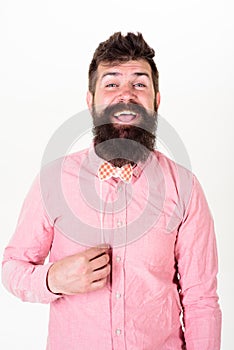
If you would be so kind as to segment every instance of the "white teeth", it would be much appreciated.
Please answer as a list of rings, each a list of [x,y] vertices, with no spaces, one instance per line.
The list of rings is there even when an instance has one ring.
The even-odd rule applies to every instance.
[[[121,115],[134,115],[135,117],[136,113],[133,112],[128,110],[123,110],[125,111],[118,112],[114,114],[115,117],[119,117]]]

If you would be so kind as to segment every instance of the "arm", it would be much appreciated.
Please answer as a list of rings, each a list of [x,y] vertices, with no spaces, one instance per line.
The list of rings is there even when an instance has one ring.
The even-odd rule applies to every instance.
[[[47,287],[47,273],[52,263],[43,264],[49,252],[53,239],[53,227],[44,209],[40,189],[40,181],[38,176],[32,186],[24,202],[18,221],[16,230],[8,245],[5,249],[2,266],[2,282],[9,291],[24,301],[47,303],[55,300],[60,297],[50,292]]]
[[[178,271],[180,276],[181,300],[184,311],[185,341],[187,350],[220,350],[221,314],[218,302],[217,289],[217,274],[218,270],[216,241],[214,230],[213,220],[204,195],[200,185],[194,176],[192,193],[188,204],[186,210],[183,221],[179,230],[175,250],[175,254],[178,266]]]

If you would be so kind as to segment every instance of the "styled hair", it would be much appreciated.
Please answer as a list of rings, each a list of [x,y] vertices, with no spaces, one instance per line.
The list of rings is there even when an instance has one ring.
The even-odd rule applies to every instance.
[[[89,68],[89,90],[94,96],[96,87],[97,77],[97,70],[100,63],[114,64],[123,63],[132,60],[138,60],[142,59],[148,62],[151,68],[152,73],[152,77],[155,94],[159,91],[158,76],[158,71],[155,63],[153,59],[155,55],[155,51],[146,43],[141,33],[135,34],[131,32],[127,33],[124,37],[121,32],[116,32],[105,41],[100,43],[95,51],[91,62]]]

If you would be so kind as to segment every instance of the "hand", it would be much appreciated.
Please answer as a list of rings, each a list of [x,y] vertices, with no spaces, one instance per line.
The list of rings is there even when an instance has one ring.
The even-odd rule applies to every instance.
[[[80,293],[84,293],[97,290],[104,287],[106,285],[108,274],[109,276],[111,270],[109,262],[110,258],[108,253],[109,247],[107,246],[97,246],[80,253],[66,257],[54,263],[50,268],[47,275],[47,284],[50,291],[54,293],[60,293],[70,295],[74,295]]]

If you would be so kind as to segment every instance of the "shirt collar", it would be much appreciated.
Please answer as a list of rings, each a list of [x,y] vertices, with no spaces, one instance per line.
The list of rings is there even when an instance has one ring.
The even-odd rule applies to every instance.
[[[91,144],[88,151],[88,163],[93,173],[97,178],[98,176],[98,169],[99,167],[105,160],[98,156],[95,151],[94,145],[92,142]],[[133,183],[139,179],[143,171],[152,161],[153,156],[154,152],[150,152],[149,156],[145,162],[140,162],[133,167],[133,172],[132,183]],[[106,181],[108,181],[114,182],[112,181],[119,183],[117,182],[122,181],[118,178],[112,178]]]

